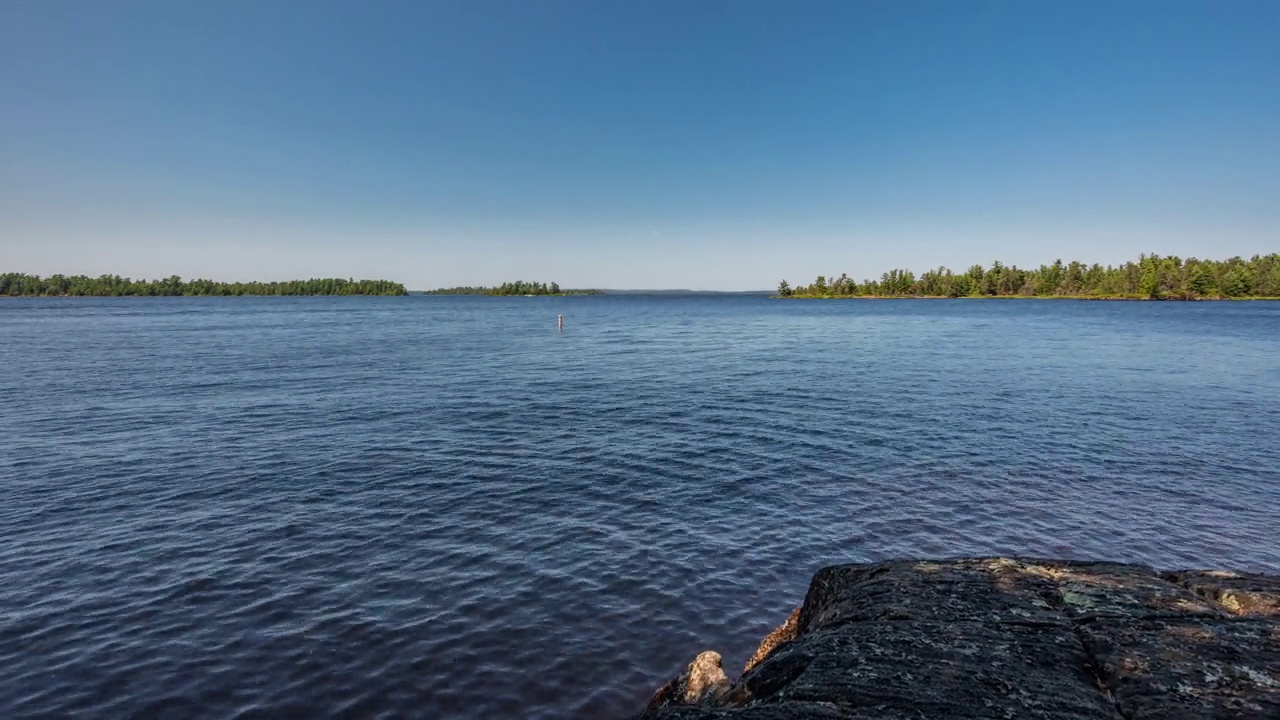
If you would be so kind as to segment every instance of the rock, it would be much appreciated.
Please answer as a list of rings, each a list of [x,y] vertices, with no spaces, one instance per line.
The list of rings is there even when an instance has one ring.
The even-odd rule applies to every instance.
[[[651,700],[648,707],[651,710],[676,705],[694,705],[715,700],[728,691],[731,683],[722,668],[722,660],[719,652],[707,651],[699,654],[683,674],[671,680],[658,691]]]
[[[1244,616],[1266,616],[1280,618],[1280,578],[1258,574],[1223,571],[1185,571],[1166,574],[1165,579],[1183,586],[1200,596],[1224,608],[1233,615]]]
[[[1115,708],[1098,690],[1083,649],[1069,627],[1047,627],[962,621],[943,623],[911,620],[859,622],[818,630],[772,655],[742,679],[755,700],[762,703],[802,701],[920,713],[927,717],[972,718],[1112,718]]]
[[[815,574],[803,604],[763,641],[737,682],[729,683],[716,652],[699,655],[687,672],[668,683],[639,717],[643,720],[780,720],[798,718],[1040,718],[1044,720],[1168,718],[1280,718],[1280,578],[1240,573],[1185,571],[1162,575],[1144,565],[1017,558],[980,558],[937,561],[900,561],[827,567]]]
[[[1105,685],[1111,689],[1126,718],[1178,719],[1185,718],[1280,718],[1280,626],[1273,622],[1255,619],[1224,619],[1189,616],[1158,619],[1105,619],[1082,625],[1079,631],[1086,650],[1095,661]]]
[[[748,672],[757,664],[768,657],[776,648],[792,641],[796,636],[801,608],[797,607],[789,616],[785,622],[765,637],[752,657],[745,666],[744,673]]]
[[[727,690],[730,684],[728,679],[722,668],[722,660],[719,653],[708,651],[698,655],[688,669],[688,678],[683,698],[686,703],[696,703],[708,698],[713,699]]]

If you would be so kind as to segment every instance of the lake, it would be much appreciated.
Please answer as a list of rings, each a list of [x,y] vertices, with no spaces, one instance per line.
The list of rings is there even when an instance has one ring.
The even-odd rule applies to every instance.
[[[717,648],[734,676],[763,636],[800,603],[812,572],[824,564],[920,556],[1026,554],[1280,572],[1280,302],[1166,303],[991,300],[779,301],[753,296],[413,297],[394,298],[1,299],[0,316],[0,717],[245,717],[603,718],[627,716],[700,650]]]

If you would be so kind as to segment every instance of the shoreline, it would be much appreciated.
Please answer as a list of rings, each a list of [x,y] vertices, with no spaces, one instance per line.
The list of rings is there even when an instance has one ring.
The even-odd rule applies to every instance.
[[[1176,303],[1280,301],[1280,296],[1200,297],[1196,298],[1163,297],[1159,298],[1134,296],[994,295],[943,296],[939,295],[798,295],[780,296],[775,294],[764,296],[771,300],[1024,300],[1051,301],[1128,302],[1172,302]],[[431,296],[435,297],[550,298],[603,296],[611,294],[602,292],[525,295],[497,295],[465,293],[446,293],[409,291],[405,293],[295,294],[263,294],[145,295],[70,295],[2,294],[0,299],[65,298],[103,299],[114,298],[148,299],[167,298],[226,298],[249,297],[260,298],[313,297],[390,297]],[[759,297],[764,295],[751,292],[696,291],[689,295],[708,294],[739,295],[749,297]],[[641,296],[645,293],[616,293],[615,295],[630,295]],[[673,296],[679,293],[665,293]]]
[[[412,293],[398,294],[388,294],[356,293],[343,295],[333,294],[252,294],[247,293],[236,295],[220,295],[216,294],[200,295],[72,295],[68,294],[56,295],[0,295],[0,299],[143,299],[186,299],[209,298],[224,299],[245,298],[313,298],[390,297],[407,297]]]
[[[1105,302],[1109,301],[1130,302],[1228,302],[1251,301],[1279,301],[1280,297],[1265,296],[1215,297],[1181,298],[1175,297],[1105,296],[1069,295],[974,295],[959,296],[923,295],[772,295],[769,299],[784,300],[1044,300],[1048,301],[1059,300]]]

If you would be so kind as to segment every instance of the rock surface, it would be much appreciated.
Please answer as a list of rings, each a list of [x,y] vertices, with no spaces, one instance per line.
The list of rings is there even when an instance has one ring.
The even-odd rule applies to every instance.
[[[732,683],[723,673],[718,653],[702,653],[686,672],[663,687],[636,720],[726,720],[966,718],[1117,719],[1239,718],[1280,720],[1280,577],[1218,571],[1187,571],[1163,574],[1139,565],[1012,558],[980,558],[937,561],[903,561],[826,567],[814,576],[803,605],[763,642],[741,677]]]
[[[727,675],[723,672],[720,654],[713,651],[707,651],[698,655],[685,672],[668,682],[655,695],[650,705],[657,706],[678,704],[689,705],[715,701],[729,689],[730,683]]]

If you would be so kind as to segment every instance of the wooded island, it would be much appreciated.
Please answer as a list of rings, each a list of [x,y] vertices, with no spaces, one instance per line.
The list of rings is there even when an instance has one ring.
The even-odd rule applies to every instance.
[[[600,290],[590,289],[563,289],[555,282],[548,283],[538,282],[512,281],[494,287],[468,286],[435,289],[424,293],[432,295],[475,295],[498,296],[523,296],[528,295],[539,296],[594,295],[600,294]]]
[[[1034,269],[1023,269],[996,261],[988,269],[977,263],[963,273],[955,273],[944,267],[927,271],[918,276],[910,270],[896,269],[883,274],[879,280],[854,281],[846,273],[836,277],[818,276],[812,284],[792,287],[785,279],[778,286],[777,297],[795,298],[913,297],[930,298],[983,297],[1059,297],[1093,299],[1150,299],[1183,300],[1245,298],[1280,298],[1280,255],[1274,253],[1245,260],[1239,257],[1218,261],[1151,254],[1117,267],[1060,261]]]
[[[54,275],[47,277],[18,273],[0,274],[0,296],[84,296],[105,297],[128,296],[303,296],[406,295],[407,291],[402,284],[385,280],[362,280],[326,278],[277,282],[239,282],[229,283],[203,279],[183,280],[177,275],[160,280],[135,280],[113,275],[104,275],[99,277]]]

